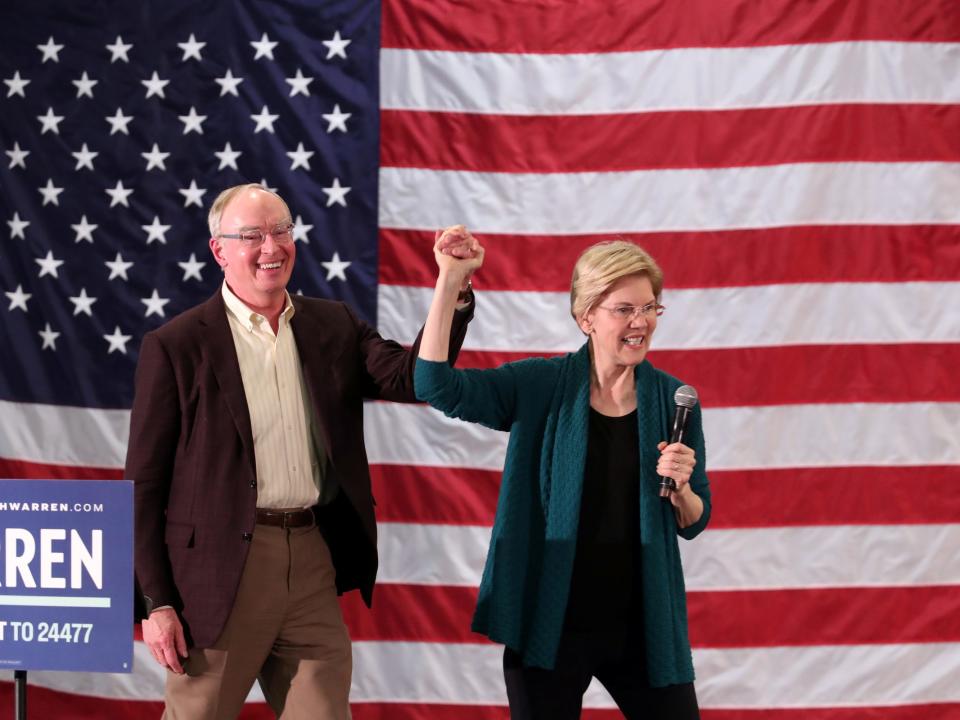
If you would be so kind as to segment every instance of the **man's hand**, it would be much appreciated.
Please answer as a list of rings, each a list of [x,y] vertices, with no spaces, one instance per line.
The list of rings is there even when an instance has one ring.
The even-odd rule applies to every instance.
[[[149,618],[142,622],[142,632],[144,641],[159,664],[178,674],[183,674],[184,670],[181,663],[181,658],[186,659],[188,652],[182,625],[175,610],[171,608],[162,608],[152,612]]]
[[[440,280],[448,279],[460,290],[466,289],[473,273],[482,266],[484,255],[484,248],[469,231],[462,225],[455,225],[436,232],[435,237],[434,254],[440,273]]]

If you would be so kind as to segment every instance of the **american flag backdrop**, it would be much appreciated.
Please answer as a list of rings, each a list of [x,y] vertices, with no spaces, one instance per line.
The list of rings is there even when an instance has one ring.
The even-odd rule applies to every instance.
[[[479,303],[459,365],[490,366],[526,355],[564,353],[582,342],[568,311],[569,272],[581,248],[619,233],[637,239],[665,270],[665,306],[650,360],[697,387],[702,398],[714,511],[707,533],[682,545],[698,693],[706,720],[960,719],[960,278],[960,2],[872,0],[661,1],[571,0],[194,1],[78,2],[0,5],[0,286],[0,474],[7,477],[121,477],[136,351],[143,333],[212,294],[221,277],[206,248],[205,211],[220,188],[242,181],[264,182],[289,200],[301,245],[291,290],[346,299],[388,336],[409,344],[426,314],[435,273],[430,247],[435,227],[463,221],[487,246],[486,264],[475,279]],[[378,505],[381,569],[372,613],[351,593],[342,602],[354,642],[354,717],[360,720],[466,720],[506,717],[499,648],[468,631],[497,495],[506,436],[443,418],[426,407],[373,403],[367,407],[367,439]],[[30,672],[30,703],[39,718],[157,717],[163,676],[140,642],[132,676]],[[619,717],[603,688],[590,687],[586,718]],[[12,707],[10,672],[0,676],[0,718]],[[245,717],[269,717],[256,691]]]

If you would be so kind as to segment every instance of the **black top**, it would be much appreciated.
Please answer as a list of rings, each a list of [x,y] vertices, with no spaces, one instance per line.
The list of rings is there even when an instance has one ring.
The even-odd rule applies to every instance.
[[[639,443],[636,411],[621,417],[604,416],[591,407],[585,470],[573,574],[564,627],[565,632],[624,635],[631,627],[642,623],[640,602],[639,545]]]

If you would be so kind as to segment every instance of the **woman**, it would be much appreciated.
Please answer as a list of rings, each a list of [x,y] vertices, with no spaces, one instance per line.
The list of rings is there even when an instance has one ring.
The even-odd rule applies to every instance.
[[[551,359],[533,358],[486,370],[456,370],[447,365],[447,339],[460,285],[482,264],[483,249],[461,225],[438,237],[434,252],[440,271],[417,362],[415,382],[417,396],[450,416],[511,432],[499,500],[472,628],[505,645],[504,672],[512,718],[578,719],[584,692],[593,676],[605,686],[627,718],[699,718],[687,626],[684,588],[677,536],[690,539],[702,532],[710,517],[710,500],[699,409],[693,411],[686,437],[690,445],[666,443],[678,380],[654,368],[645,358],[661,314],[662,273],[652,258],[635,244],[621,240],[588,247],[575,264],[571,289],[571,313],[587,340],[577,352]],[[672,478],[677,488],[664,499],[659,496],[660,476]]]

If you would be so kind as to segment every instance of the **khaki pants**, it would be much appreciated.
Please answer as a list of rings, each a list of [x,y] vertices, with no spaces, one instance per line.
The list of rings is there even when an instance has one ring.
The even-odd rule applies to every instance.
[[[236,718],[255,679],[259,681],[269,705],[282,720],[348,720],[352,661],[350,640],[337,601],[334,570],[329,550],[316,526],[289,529],[257,524],[232,612],[221,636],[211,648],[191,649],[183,676],[167,671],[164,720],[232,720]]]

